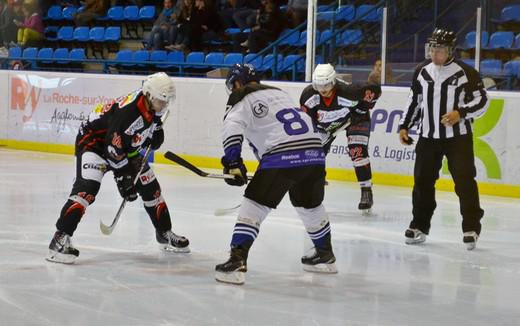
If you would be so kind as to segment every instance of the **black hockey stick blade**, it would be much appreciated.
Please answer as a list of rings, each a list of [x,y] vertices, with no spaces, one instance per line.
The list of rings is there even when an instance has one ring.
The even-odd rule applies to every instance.
[[[170,160],[188,169],[201,177],[205,177],[219,179],[234,179],[236,176],[229,174],[221,174],[209,173],[202,170],[197,167],[171,151],[167,151],[164,155],[165,158]],[[252,176],[248,176],[248,180],[251,180]]]

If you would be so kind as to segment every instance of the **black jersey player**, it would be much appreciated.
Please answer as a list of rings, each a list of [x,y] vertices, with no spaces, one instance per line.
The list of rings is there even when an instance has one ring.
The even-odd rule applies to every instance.
[[[381,93],[381,86],[369,84],[361,86],[349,85],[336,77],[336,72],[332,64],[318,64],[314,71],[312,79],[312,85],[307,86],[302,93],[300,99],[300,105],[313,119],[322,135],[325,151],[328,152],[333,141],[340,132],[345,129],[347,138],[349,152],[361,190],[361,197],[358,208],[364,211],[369,210],[373,205],[372,182],[372,176],[368,148],[371,127],[369,110],[373,108]]]
[[[189,240],[172,232],[169,212],[161,192],[160,186],[152,169],[146,163],[136,183],[134,181],[141,167],[143,158],[140,154],[141,149],[151,145],[152,149],[159,149],[164,139],[164,133],[160,116],[165,113],[169,104],[175,97],[175,87],[170,77],[164,73],[157,73],[147,77],[142,88],[118,99],[112,103],[104,105],[98,105],[79,129],[75,144],[76,168],[76,178],[69,196],[56,223],[57,230],[49,245],[49,253],[46,259],[53,262],[64,263],[73,263],[79,255],[79,251],[71,245],[71,238],[88,206],[93,203],[100,188],[102,179],[107,171],[113,172],[121,196],[129,201],[133,201],[140,195],[146,210],[156,230],[156,239],[166,251],[189,252]]]

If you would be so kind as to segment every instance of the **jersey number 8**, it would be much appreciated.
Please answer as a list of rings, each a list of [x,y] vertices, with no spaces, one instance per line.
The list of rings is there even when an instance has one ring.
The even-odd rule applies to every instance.
[[[289,135],[298,135],[306,133],[310,130],[309,129],[305,121],[301,117],[299,112],[294,108],[281,109],[276,115],[276,118],[283,124],[285,132]]]

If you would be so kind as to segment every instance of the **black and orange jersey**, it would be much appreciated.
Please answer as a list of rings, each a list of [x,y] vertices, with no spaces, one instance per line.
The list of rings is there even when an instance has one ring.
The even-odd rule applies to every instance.
[[[128,157],[135,155],[144,147],[148,144],[152,137],[155,129],[161,126],[161,121],[159,116],[152,110],[148,108],[141,90],[137,90],[108,104],[96,106],[87,119],[80,128],[76,142],[76,154],[85,151],[92,151],[105,158],[112,170],[121,170],[128,166]]]

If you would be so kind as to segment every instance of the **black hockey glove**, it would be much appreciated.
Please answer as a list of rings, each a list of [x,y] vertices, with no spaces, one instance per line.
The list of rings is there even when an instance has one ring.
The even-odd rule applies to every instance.
[[[162,128],[158,130],[156,130],[154,131],[153,136],[150,143],[152,150],[156,150],[160,148],[160,147],[164,141],[164,132]]]
[[[233,161],[226,161],[224,156],[222,157],[221,162],[224,167],[223,172],[225,174],[230,174],[235,176],[235,179],[224,179],[227,184],[234,186],[242,186],[246,184],[248,180],[247,175],[247,171],[246,167],[243,163],[242,157]]]
[[[121,173],[114,171],[114,175],[118,190],[121,196],[126,200],[131,202],[137,200],[137,192],[134,183],[135,175],[128,173]]]

